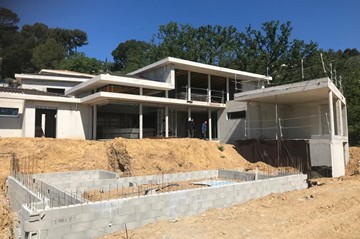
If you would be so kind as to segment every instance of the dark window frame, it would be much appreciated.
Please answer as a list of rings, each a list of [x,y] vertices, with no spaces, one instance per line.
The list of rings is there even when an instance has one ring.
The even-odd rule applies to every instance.
[[[244,110],[240,111],[228,112],[227,115],[227,119],[230,120],[242,119],[246,119],[246,111]]]
[[[0,117],[18,117],[19,115],[19,108],[9,107],[0,107]]]

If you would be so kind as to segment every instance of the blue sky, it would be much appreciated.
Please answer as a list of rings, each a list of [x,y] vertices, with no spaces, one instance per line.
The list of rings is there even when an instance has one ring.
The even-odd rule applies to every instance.
[[[89,45],[83,47],[78,50],[85,52],[87,56],[112,61],[111,52],[116,48],[118,44],[127,40],[134,39],[147,41],[151,39],[152,35],[157,33],[160,25],[173,21],[183,24],[187,23],[197,27],[203,25],[218,25],[227,26],[232,25],[242,32],[249,24],[258,30],[263,22],[272,20],[291,21],[293,28],[292,38],[301,39],[307,42],[312,40],[318,43],[320,48],[327,49],[331,48],[336,50],[350,48],[356,48],[360,50],[360,0],[273,0],[269,1],[253,0],[248,1],[240,0],[183,0],[179,1],[163,0],[105,0],[101,1],[97,0],[0,0],[0,6],[8,8],[17,13],[20,18],[20,25],[42,22],[50,27],[56,27],[70,29],[81,29],[88,34]]]

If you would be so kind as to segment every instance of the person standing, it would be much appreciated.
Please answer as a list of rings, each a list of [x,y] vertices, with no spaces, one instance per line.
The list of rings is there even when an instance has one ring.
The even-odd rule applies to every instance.
[[[194,120],[191,118],[188,123],[188,130],[189,134],[188,137],[193,138],[194,138],[196,128],[195,125]]]
[[[201,128],[202,132],[202,139],[206,140],[207,138],[206,139],[207,129],[207,121],[204,121]]]

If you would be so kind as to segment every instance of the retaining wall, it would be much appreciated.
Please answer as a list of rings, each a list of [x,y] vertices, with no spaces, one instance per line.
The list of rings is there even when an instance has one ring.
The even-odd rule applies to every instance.
[[[91,238],[103,236],[110,233],[123,230],[126,223],[127,229],[133,229],[154,221],[172,219],[185,216],[198,214],[210,208],[221,208],[244,202],[253,199],[265,196],[272,193],[281,193],[286,191],[303,189],[307,188],[306,180],[308,176],[301,174],[281,177],[277,177],[255,181],[234,183],[230,185],[215,187],[211,187],[170,192],[154,195],[127,198],[96,202],[89,202],[80,204],[54,208],[50,209],[31,211],[26,206],[22,206],[21,223],[24,231],[31,233],[35,233],[40,238]],[[157,177],[147,176],[142,177],[135,177],[124,179],[126,181],[135,181],[139,182],[158,179]],[[183,178],[185,174],[173,175],[174,180],[188,180]],[[234,171],[219,171],[220,174],[234,176]],[[213,174],[218,174],[217,170],[213,170]],[[198,173],[199,177],[203,177],[203,173]],[[39,219],[30,221],[30,217]]]

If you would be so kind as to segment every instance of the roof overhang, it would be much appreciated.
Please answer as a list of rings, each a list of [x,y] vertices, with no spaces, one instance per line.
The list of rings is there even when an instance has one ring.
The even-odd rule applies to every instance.
[[[154,104],[167,105],[190,106],[197,107],[221,109],[226,107],[226,104],[216,103],[212,103],[197,101],[189,101],[177,99],[167,98],[156,97],[140,95],[135,95],[119,93],[105,92],[97,92],[97,93],[81,98],[81,103],[87,104],[98,105],[106,104],[110,102],[116,101],[136,103],[145,103]]]
[[[238,93],[234,97],[236,101],[255,102],[270,103],[289,104],[306,103],[315,102],[328,101],[329,97],[329,91],[333,91],[333,98],[336,98],[340,100],[345,104],[346,104],[345,98],[342,94],[332,82],[329,78],[321,78],[313,80],[289,84],[266,88],[250,91]]]
[[[272,77],[268,77],[263,75],[242,71],[211,65],[180,59],[171,57],[166,58],[149,65],[132,72],[128,73],[128,75],[141,75],[141,74],[154,69],[168,65],[173,65],[177,69],[207,74],[219,76],[232,78],[242,80],[255,80],[253,81],[262,80],[272,80]]]
[[[56,76],[40,75],[34,74],[15,74],[15,79],[21,83],[23,79],[30,80],[41,80],[52,81],[71,82],[80,83],[85,81],[89,79],[85,78],[70,77]]]
[[[103,86],[111,84],[124,86],[144,88],[148,89],[161,90],[170,90],[174,89],[174,85],[167,83],[160,82],[142,79],[132,78],[134,77],[119,76],[115,76],[107,74],[101,74],[78,85],[65,91],[65,95],[75,95],[84,92],[99,88]]]
[[[79,98],[72,98],[57,96],[50,96],[38,95],[24,94],[14,93],[0,92],[0,98],[7,99],[17,99],[22,100],[41,101],[51,102],[66,103],[81,103]]]

